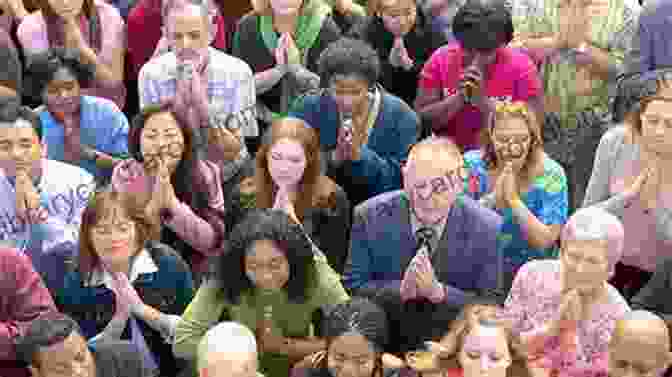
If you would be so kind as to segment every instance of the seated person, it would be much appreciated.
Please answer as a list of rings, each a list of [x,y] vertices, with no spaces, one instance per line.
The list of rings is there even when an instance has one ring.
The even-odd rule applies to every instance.
[[[500,246],[504,259],[503,283],[505,290],[509,290],[518,269],[527,262],[533,259],[544,259],[557,257],[556,245],[568,213],[568,198],[567,181],[563,167],[544,152],[541,125],[523,102],[497,104],[492,123],[488,128],[488,133],[482,149],[467,152],[464,156],[469,178],[466,193],[486,207],[494,209],[505,219],[499,236]]]
[[[344,191],[329,178],[320,173],[320,154],[318,136],[314,129],[306,125],[302,120],[293,118],[280,118],[273,123],[270,129],[266,131],[263,142],[256,158],[257,166],[255,175],[243,181],[226,202],[227,228],[231,229],[238,224],[249,210],[256,208],[271,208],[282,209],[286,200],[291,202],[297,218],[317,248],[326,255],[329,263],[338,273],[342,273],[347,255],[351,213],[350,204]]]
[[[0,370],[5,377],[29,377],[30,373],[17,354],[16,343],[18,338],[26,334],[32,322],[42,315],[56,311],[52,298],[39,275],[35,272],[29,258],[16,250],[2,246],[0,250]]]
[[[648,281],[660,261],[672,256],[672,190],[670,155],[672,144],[672,133],[664,126],[672,120],[670,105],[672,101],[672,70],[668,68],[650,72],[633,77],[623,84],[625,90],[622,107],[625,118],[623,123],[610,128],[602,137],[596,152],[592,173],[584,198],[583,206],[599,206],[620,218],[626,231],[623,257],[610,281],[627,300],[633,297]]]
[[[33,376],[51,376],[56,375],[86,377],[144,377],[149,376],[144,369],[143,360],[133,344],[121,341],[112,341],[100,343],[93,349],[89,348],[77,324],[73,319],[61,314],[53,314],[44,316],[32,322],[26,332],[17,342],[17,353],[22,361],[28,364]]]
[[[129,137],[129,147],[132,158],[117,165],[112,176],[112,186],[128,200],[133,208],[146,218],[147,223],[162,225],[160,241],[178,251],[189,264],[198,284],[208,271],[207,257],[221,253],[226,229],[224,225],[224,206],[219,167],[213,163],[200,158],[195,132],[171,103],[160,106],[148,106],[133,121]]]
[[[654,376],[662,376],[664,371],[672,364],[672,354],[670,350],[670,332],[668,326],[663,319],[650,312],[636,310],[627,314],[616,323],[609,347],[608,368],[609,377],[622,377],[635,376],[639,377]]]
[[[418,139],[419,121],[414,111],[399,98],[388,93],[376,84],[380,74],[380,61],[376,53],[366,42],[345,38],[331,44],[321,56],[318,70],[322,81],[329,89],[304,96],[290,112],[290,116],[299,118],[318,131],[326,174],[334,179],[346,192],[350,201],[355,205],[376,195],[401,188],[401,163],[406,157],[410,146]]]
[[[79,58],[70,51],[59,47],[34,56],[27,70],[26,85],[27,95],[40,99],[46,106],[40,108],[39,114],[47,150],[47,158],[69,163],[81,167],[93,175],[100,182],[109,181],[114,164],[128,156],[128,135],[129,127],[127,118],[112,101],[102,98],[83,95],[81,90],[92,77],[91,67],[80,62]]]
[[[260,368],[263,373],[271,377],[285,377],[289,375],[291,365],[308,355],[326,348],[326,341],[311,335],[311,323],[316,311],[324,310],[327,305],[333,305],[349,300],[337,274],[331,270],[326,262],[314,256],[313,247],[301,228],[283,211],[266,209],[254,211],[234,229],[228,240],[229,247],[226,253],[220,256],[217,265],[220,273],[200,287],[194,299],[185,311],[176,331],[174,350],[176,356],[188,359],[196,358],[197,348],[207,330],[224,318],[239,322],[256,332],[260,350]]]
[[[407,305],[401,305],[400,312],[392,315],[403,315],[406,319],[399,329],[391,329],[392,335],[404,333],[403,339],[391,342],[404,348],[416,346],[424,340],[446,332],[455,312],[473,296],[497,289],[500,266],[497,244],[497,237],[502,221],[495,212],[479,205],[476,201],[462,194],[464,174],[462,157],[456,145],[448,139],[429,138],[414,146],[404,167],[404,190],[385,193],[360,204],[355,211],[350,243],[349,257],[344,278],[345,287],[366,295],[388,288]],[[410,328],[407,323],[415,323]]]
[[[608,356],[608,344],[614,329],[615,322],[631,309],[616,289],[607,282],[623,252],[623,227],[619,219],[599,208],[589,207],[577,211],[569,220],[562,230],[560,260],[538,260],[529,262],[519,270],[505,304],[505,316],[512,323],[515,334],[520,337],[530,359],[531,366],[541,372],[571,376],[584,375],[595,376],[604,375],[606,371],[600,362]],[[575,353],[567,353],[567,347],[573,345],[577,348]]]
[[[434,28],[431,22],[431,18],[424,14],[419,1],[411,0],[369,0],[367,3],[370,15],[367,19],[351,29],[350,33],[353,37],[364,40],[371,45],[378,54],[381,60],[380,84],[390,93],[399,97],[411,106],[416,96],[420,71],[435,50],[447,43],[444,33]]]
[[[171,346],[177,321],[193,297],[194,291],[191,273],[187,264],[173,249],[157,242],[159,232],[125,205],[122,195],[107,188],[95,193],[82,215],[80,247],[75,269],[64,277],[63,288],[58,290],[54,296],[58,308],[76,320],[82,331],[81,335],[95,343],[105,340],[129,340],[140,346],[139,351],[145,355],[146,368],[157,371],[162,376],[168,376],[186,367],[174,357]]]
[[[15,103],[3,106],[0,110],[0,211],[2,217],[0,229],[0,239],[13,244],[17,249],[31,257],[34,267],[43,277],[47,286],[52,289],[63,283],[62,279],[76,252],[82,212],[88,201],[89,194],[94,190],[94,178],[81,168],[58,161],[44,158],[42,126],[33,111],[26,107],[20,107]]]
[[[465,151],[479,148],[481,130],[486,126],[497,100],[528,102],[531,107],[538,115],[542,115],[542,87],[535,65],[528,56],[506,46],[512,40],[514,31],[510,12],[501,0],[469,0],[458,12],[453,21],[453,31],[456,41],[438,49],[424,66],[419,79],[419,91],[415,101],[415,107],[421,117],[431,123],[433,131],[438,135],[450,137]]]
[[[264,377],[256,371],[258,366],[257,345],[253,332],[245,326],[235,322],[221,322],[206,332],[198,347],[198,377],[255,377]]]
[[[429,344],[429,350],[435,357],[434,362],[427,366],[415,365],[412,359],[409,367],[421,370],[421,376],[432,377],[482,377],[487,376],[528,377],[532,376],[527,364],[527,359],[519,347],[519,342],[506,322],[498,319],[499,306],[490,304],[467,305],[452,325],[450,330],[438,344]],[[429,371],[423,371],[421,367],[428,367]],[[443,372],[431,371],[435,367]]]
[[[242,17],[234,34],[232,54],[249,64],[255,74],[258,114],[259,119],[263,121],[261,130],[265,131],[276,118],[286,116],[291,106],[299,96],[311,90],[319,88],[320,79],[317,73],[318,59],[327,46],[341,37],[341,30],[334,21],[331,7],[323,0],[264,0],[252,2],[253,11]]]
[[[126,91],[123,81],[126,38],[124,22],[117,9],[106,1],[96,0],[84,0],[73,3],[67,3],[50,0],[37,2],[38,10],[24,17],[17,31],[17,37],[29,64],[33,55],[43,53],[49,49],[63,47],[75,50],[77,56],[80,56],[83,62],[94,67],[94,76],[83,88],[87,95],[106,98],[114,102],[119,109],[123,109],[125,104]]]
[[[256,94],[253,74],[248,64],[239,59],[217,50],[209,46],[209,17],[204,17],[202,4],[197,4],[190,1],[176,1],[165,11],[166,33],[171,51],[151,59],[141,68],[138,79],[140,110],[151,104],[157,105],[174,98],[182,115],[196,132],[209,132],[208,137],[200,137],[202,143],[208,141],[213,150],[208,150],[208,158],[217,164],[224,170],[224,165],[230,163],[240,163],[249,157],[242,141],[246,138],[260,136],[255,115]],[[215,148],[213,144],[224,149]]]
[[[310,356],[303,362],[292,370],[291,377],[394,377],[399,376],[399,369],[393,368],[385,368],[383,351],[389,339],[386,314],[380,307],[364,298],[355,298],[331,308],[323,324],[325,337],[328,348]],[[353,365],[357,366],[356,370]]]

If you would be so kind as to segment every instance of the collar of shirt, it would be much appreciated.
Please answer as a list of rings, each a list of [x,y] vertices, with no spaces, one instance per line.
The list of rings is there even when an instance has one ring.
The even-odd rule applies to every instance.
[[[418,219],[413,210],[409,208],[410,215],[411,229],[414,236],[418,230],[424,227],[429,227],[433,229],[435,233],[435,237],[431,243],[432,249],[432,253],[437,247],[440,239],[442,238],[445,227],[447,221],[447,217],[443,219],[437,223],[428,226],[424,224]]]
[[[158,267],[149,253],[146,249],[142,249],[133,259],[129,276],[129,281],[132,283],[136,281],[140,275],[154,273],[158,271]],[[113,277],[109,272],[99,267],[93,271],[89,280],[83,284],[88,287],[104,286],[111,290]]]

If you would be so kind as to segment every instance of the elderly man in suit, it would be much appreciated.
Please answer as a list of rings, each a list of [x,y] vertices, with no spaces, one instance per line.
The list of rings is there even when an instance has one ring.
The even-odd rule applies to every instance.
[[[401,349],[389,349],[394,352],[412,349],[424,340],[441,336],[458,310],[473,298],[498,287],[498,278],[501,274],[501,260],[497,250],[497,236],[502,220],[497,214],[462,194],[464,175],[463,161],[458,147],[447,139],[430,138],[414,146],[403,169],[404,189],[382,194],[368,200],[357,207],[352,229],[350,251],[344,279],[346,287],[364,296],[374,296],[388,312],[393,328],[393,334],[401,337],[396,344]]]

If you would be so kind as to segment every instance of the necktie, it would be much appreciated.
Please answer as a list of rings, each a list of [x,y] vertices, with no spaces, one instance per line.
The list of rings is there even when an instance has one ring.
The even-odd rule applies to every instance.
[[[426,247],[427,252],[430,257],[433,253],[433,242],[435,238],[436,234],[435,230],[429,227],[421,227],[415,232],[417,243],[417,249],[419,250],[424,247]]]

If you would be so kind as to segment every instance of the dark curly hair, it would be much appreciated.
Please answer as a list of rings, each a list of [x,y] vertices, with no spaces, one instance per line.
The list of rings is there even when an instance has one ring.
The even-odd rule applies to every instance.
[[[491,50],[508,44],[513,39],[514,29],[511,12],[506,5],[505,1],[501,0],[468,0],[466,4],[459,9],[453,20],[452,30],[456,39],[465,49],[487,50]]]
[[[41,122],[38,115],[28,107],[20,105],[20,99],[17,97],[0,97],[0,122],[13,123],[20,119],[27,121],[31,124],[33,129],[38,137],[39,140],[42,140],[42,129]]]
[[[318,62],[318,73],[321,79],[321,83],[322,87],[327,87],[334,75],[357,75],[368,82],[370,86],[376,84],[380,75],[380,60],[376,52],[370,45],[363,41],[350,38],[341,38],[328,46],[320,55]]]
[[[219,256],[217,277],[222,283],[224,294],[229,303],[238,303],[241,295],[253,290],[254,284],[247,276],[245,269],[245,258],[247,253],[256,241],[268,240],[273,242],[284,254],[288,261],[290,273],[289,280],[285,288],[290,302],[303,303],[310,297],[315,286],[316,270],[312,246],[300,225],[296,224],[285,212],[271,209],[258,209],[250,212],[241,223],[236,226],[230,235],[223,255]]]
[[[355,332],[365,337],[372,345],[377,352],[382,352],[388,341],[389,336],[388,331],[386,313],[376,304],[365,298],[359,297],[355,297],[350,300],[337,305],[330,310],[324,321],[324,335],[329,345],[336,338],[348,332]]]
[[[24,85],[24,93],[33,100],[41,102],[43,93],[45,88],[53,78],[56,72],[63,68],[67,69],[77,80],[81,87],[89,87],[94,79],[95,67],[82,62],[78,51],[61,47],[56,47],[34,55],[29,58]]]

